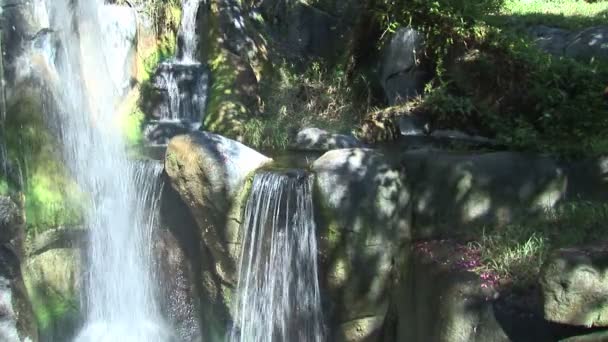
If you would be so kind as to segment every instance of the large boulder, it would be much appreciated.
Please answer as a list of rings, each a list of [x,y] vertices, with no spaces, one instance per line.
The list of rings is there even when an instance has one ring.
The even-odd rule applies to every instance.
[[[577,31],[571,31],[558,28],[540,25],[529,28],[529,32],[534,39],[539,48],[551,54],[558,56],[564,56],[584,61],[588,61],[592,59],[608,59],[608,26],[604,25],[591,27]]]
[[[23,256],[23,237],[25,226],[25,219],[22,199],[16,201],[3,195],[0,199],[0,340],[9,342],[32,341],[38,341],[38,335],[35,318],[32,309],[23,281],[21,269],[21,263]]]
[[[203,319],[206,325],[203,333],[215,339],[222,335],[228,324],[231,294],[237,283],[237,266],[240,249],[239,229],[250,177],[256,169],[270,162],[269,158],[235,141],[208,132],[194,132],[187,135],[177,136],[170,141],[166,152],[165,169],[171,186],[177,194],[179,199],[188,210],[194,222],[172,225],[180,228],[173,230],[188,256],[190,261],[194,263],[191,267],[200,285],[201,308]]]
[[[421,33],[410,27],[402,27],[397,30],[384,50],[381,68],[381,83],[384,89],[385,95],[390,105],[394,105],[403,102],[422,93],[426,80],[427,82],[428,76],[424,69],[419,64],[419,60],[422,55],[424,43],[424,39]]]
[[[416,150],[407,152],[402,155],[402,162],[412,183],[413,199],[413,214],[416,225],[416,236],[422,238],[437,236],[466,236],[471,228],[476,225],[501,225],[511,223],[529,215],[543,213],[547,208],[552,208],[565,197],[567,185],[567,177],[562,167],[549,157],[513,152],[502,152],[475,154],[444,152],[433,150]]]
[[[165,169],[171,185],[180,195],[191,211],[204,236],[205,241],[219,248],[221,244],[238,242],[236,232],[220,231],[225,229],[226,215],[229,211],[234,199],[239,195],[247,178],[253,171],[270,162],[271,159],[240,143],[212,133],[198,131],[185,135],[177,136],[170,141],[167,149],[165,161]],[[211,225],[214,229],[209,231]]]
[[[545,318],[550,321],[565,324],[592,327],[608,327],[608,244],[605,243],[581,248],[568,248],[557,250],[548,258],[541,271],[540,282],[544,300],[544,308]]]
[[[399,288],[395,293],[392,303],[395,319],[392,327],[395,341],[430,342],[495,342],[510,341],[494,314],[493,302],[497,295],[494,285],[469,270],[467,252],[456,244],[445,241],[417,242],[404,271],[400,275]]]
[[[389,304],[389,296],[394,272],[399,269],[401,256],[410,236],[409,205],[410,196],[403,174],[381,154],[371,149],[341,149],[328,152],[313,163],[312,168],[317,178],[317,206],[320,219],[322,286],[326,289],[329,306],[328,317],[332,341],[371,341],[379,338]]]

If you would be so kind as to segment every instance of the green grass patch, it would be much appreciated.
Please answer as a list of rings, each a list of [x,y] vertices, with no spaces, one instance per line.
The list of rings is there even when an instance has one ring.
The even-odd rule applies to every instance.
[[[503,25],[510,25],[514,24],[523,26],[540,24],[570,29],[578,29],[590,26],[599,25],[605,25],[608,21],[608,1],[601,1],[591,2],[580,0],[506,0],[500,14],[489,18],[491,22]]]
[[[547,256],[551,251],[557,248],[578,246],[599,241],[605,238],[605,222],[608,222],[608,203],[579,202],[565,204],[555,210],[547,211],[542,218],[521,224],[513,224],[491,230],[481,227],[477,233],[481,237],[477,240],[469,243],[470,247],[481,255],[482,266],[477,271],[495,273],[502,279],[511,282],[515,288],[524,288],[535,283],[541,267]]]

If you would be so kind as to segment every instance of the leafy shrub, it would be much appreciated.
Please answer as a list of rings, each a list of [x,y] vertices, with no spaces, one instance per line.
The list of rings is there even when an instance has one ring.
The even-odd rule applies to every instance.
[[[283,149],[288,147],[290,140],[301,128],[315,126],[332,131],[343,132],[350,130],[368,109],[369,105],[365,79],[349,80],[344,71],[338,68],[329,70],[319,62],[313,62],[301,73],[292,65],[283,62],[276,70],[275,74],[262,85],[261,93],[264,100],[264,115],[245,122],[243,140],[252,146],[264,148],[276,148]]]

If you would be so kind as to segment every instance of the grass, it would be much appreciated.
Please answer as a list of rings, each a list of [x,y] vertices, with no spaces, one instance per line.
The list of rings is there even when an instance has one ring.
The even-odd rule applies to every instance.
[[[542,265],[550,251],[557,248],[589,244],[605,239],[605,224],[608,220],[608,203],[581,202],[567,203],[557,209],[546,212],[543,218],[524,224],[514,224],[495,230],[490,231],[480,227],[479,239],[469,243],[469,247],[480,253],[482,266],[476,270],[482,273],[490,272],[498,275],[502,279],[512,283],[514,287],[521,288],[534,284]]]
[[[490,21],[503,24],[510,24],[515,23],[523,26],[540,24],[565,28],[568,29],[578,29],[590,26],[605,24],[608,22],[608,1],[603,1],[589,2],[582,0],[507,0],[504,5],[499,15],[491,17]]]
[[[261,91],[264,102],[264,113],[260,116],[247,121],[243,126],[244,133],[243,138],[244,142],[257,148],[270,149],[287,149],[299,130],[306,127],[318,127],[332,132],[347,133],[359,122],[368,109],[367,105],[361,103],[360,93],[363,82],[349,81],[344,73],[339,69],[327,70],[319,63],[314,62],[302,73],[298,72],[294,67],[285,63],[278,67],[273,79],[265,83]]]

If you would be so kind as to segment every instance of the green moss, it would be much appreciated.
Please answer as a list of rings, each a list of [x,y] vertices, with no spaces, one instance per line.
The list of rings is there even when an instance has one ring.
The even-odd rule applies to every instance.
[[[9,159],[12,165],[20,169],[19,175],[14,174],[11,178],[2,180],[0,189],[6,192],[18,190],[25,192],[25,206],[28,232],[40,231],[50,227],[76,224],[81,221],[82,202],[82,196],[73,180],[69,178],[68,173],[62,162],[57,140],[47,127],[43,120],[42,108],[35,98],[25,96],[8,106],[10,114],[6,122],[6,143]]]
[[[242,125],[249,113],[248,109],[234,92],[235,85],[238,73],[238,68],[229,61],[228,53],[218,46],[214,46],[213,58],[209,62],[210,70],[213,76],[213,82],[209,91],[209,100],[207,110],[204,121],[204,126],[207,130],[221,134],[239,140],[242,134]]]
[[[33,291],[30,291],[29,296],[39,328],[43,332],[54,327],[56,323],[65,320],[70,320],[79,310],[79,302],[75,297],[65,298],[60,295],[47,290],[39,288]]]

